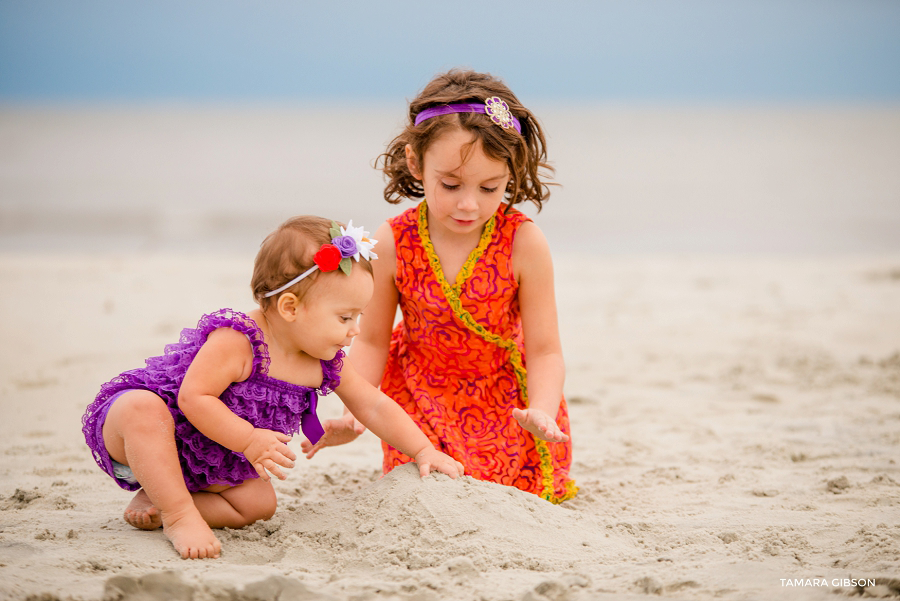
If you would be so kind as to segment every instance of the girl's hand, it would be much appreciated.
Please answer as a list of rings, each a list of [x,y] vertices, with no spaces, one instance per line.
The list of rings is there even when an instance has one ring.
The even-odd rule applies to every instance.
[[[331,420],[326,420],[323,424],[324,434],[320,440],[314,445],[307,440],[301,441],[301,449],[305,454],[307,459],[311,459],[318,451],[327,446],[335,446],[351,442],[364,432],[366,428],[350,413],[347,413],[339,419]]]
[[[283,481],[286,477],[279,467],[293,468],[296,455],[287,445],[291,438],[283,433],[261,428],[254,428],[242,453],[264,481],[269,482],[270,478],[266,470]]]
[[[465,474],[463,464],[432,447],[426,447],[415,456],[414,460],[419,467],[421,477],[425,477],[432,471],[438,471],[447,475],[454,479]]]
[[[539,409],[535,409],[531,408],[523,410],[515,408],[512,412],[513,416],[524,429],[541,439],[550,442],[564,442],[570,438],[564,433],[560,429],[553,418],[545,412]]]

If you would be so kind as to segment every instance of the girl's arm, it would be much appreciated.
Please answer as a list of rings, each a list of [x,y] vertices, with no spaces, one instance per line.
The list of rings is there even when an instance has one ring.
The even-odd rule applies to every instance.
[[[454,478],[464,474],[464,468],[462,464],[434,448],[431,442],[401,407],[367,381],[354,368],[348,359],[343,365],[340,385],[334,390],[356,418],[372,431],[375,435],[414,460],[420,468],[420,476],[425,477],[431,470],[437,470]]]
[[[218,397],[231,383],[245,380],[251,375],[253,358],[252,348],[246,336],[230,328],[221,328],[212,332],[199,350],[187,371],[178,395],[178,405],[186,417],[202,434],[230,450],[241,453],[250,461],[262,479],[268,481],[267,470],[282,480],[286,477],[278,466],[293,467],[296,456],[285,444],[292,438],[279,432],[255,427],[249,422],[233,413]]]
[[[378,229],[375,235],[378,242],[375,248],[379,258],[372,262],[374,274],[374,291],[372,299],[365,309],[360,324],[362,330],[353,342],[350,353],[358,372],[372,385],[378,387],[382,379],[388,355],[390,342],[399,296],[395,283],[396,263],[396,253],[392,229],[386,221]]]
[[[389,224],[385,222],[376,230],[375,237],[378,241],[374,249],[379,258],[372,262],[374,277],[374,293],[361,318],[361,333],[354,339],[350,352],[359,374],[373,386],[379,387],[387,360],[391,335],[399,297],[394,281],[396,266],[396,258],[393,234]],[[301,442],[301,447],[307,458],[312,458],[321,448],[352,442],[366,429],[346,408],[341,419],[327,420],[323,423],[325,434],[315,446],[308,441]]]
[[[565,369],[559,333],[554,287],[552,259],[548,243],[539,228],[531,222],[526,222],[517,230],[513,251],[513,262],[514,274],[519,284],[518,296],[522,320],[527,366],[528,410],[513,409],[513,414],[524,428],[540,438],[553,442],[567,441],[568,437],[559,428],[555,420],[562,400]]]

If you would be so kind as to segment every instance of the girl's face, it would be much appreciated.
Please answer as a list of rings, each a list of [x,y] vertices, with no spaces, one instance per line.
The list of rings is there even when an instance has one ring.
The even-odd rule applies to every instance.
[[[443,134],[426,149],[420,165],[413,153],[410,145],[406,147],[407,162],[412,175],[422,181],[427,201],[429,226],[432,230],[441,229],[446,234],[464,234],[480,233],[484,225],[497,210],[504,199],[505,190],[510,177],[506,163],[487,157],[479,140],[473,146],[474,134],[457,127]]]
[[[296,334],[297,345],[304,353],[317,359],[332,360],[337,352],[350,344],[353,338],[359,334],[358,318],[372,297],[374,285],[372,276],[354,260],[350,275],[339,273],[320,274],[320,279],[309,291],[302,302],[296,308],[296,318],[293,329]]]

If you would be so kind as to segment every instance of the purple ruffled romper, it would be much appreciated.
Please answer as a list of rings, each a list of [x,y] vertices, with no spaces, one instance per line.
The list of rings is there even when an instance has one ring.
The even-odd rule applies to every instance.
[[[263,334],[254,321],[244,314],[230,309],[222,309],[201,318],[196,328],[183,330],[178,343],[167,345],[163,355],[146,359],[146,367],[127,371],[103,385],[97,397],[88,407],[82,419],[85,439],[98,465],[124,489],[133,491],[141,488],[139,483],[126,481],[115,475],[113,462],[104,445],[102,431],[107,412],[117,396],[129,390],[142,389],[154,392],[166,402],[175,424],[175,438],[185,482],[189,491],[196,492],[214,485],[235,486],[248,479],[258,477],[257,472],[241,453],[231,451],[201,434],[186,418],[178,407],[177,396],[187,369],[210,333],[218,328],[229,327],[246,335],[251,342],[253,353],[253,371],[245,381],[233,383],[219,396],[223,403],[234,413],[250,422],[254,426],[293,435],[301,429],[310,442],[316,443],[324,432],[316,415],[317,395],[327,395],[339,385],[343,354],[342,350],[330,361],[322,361],[323,381],[319,388],[304,387],[272,378],[267,373],[270,361]]]

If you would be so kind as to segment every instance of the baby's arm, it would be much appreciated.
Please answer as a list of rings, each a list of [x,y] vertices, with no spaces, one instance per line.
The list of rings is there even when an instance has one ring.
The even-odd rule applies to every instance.
[[[366,307],[360,323],[361,332],[353,341],[350,354],[359,374],[376,388],[380,385],[387,359],[391,335],[399,297],[394,281],[396,262],[393,232],[386,221],[376,232],[375,239],[379,241],[374,249],[379,258],[372,262],[375,284],[373,298]],[[365,428],[345,407],[344,415],[340,419],[326,420],[323,424],[325,434],[316,445],[305,440],[300,444],[307,458],[311,458],[322,448],[351,442],[364,432]]]
[[[555,420],[562,399],[565,370],[559,334],[554,288],[552,257],[545,237],[538,227],[531,222],[526,222],[517,230],[513,252],[513,263],[519,286],[518,295],[522,321],[527,362],[527,383],[529,406],[526,410],[514,409],[513,414],[523,428],[542,439],[553,442],[568,441],[568,436],[560,430]]]
[[[233,413],[218,397],[231,383],[246,380],[252,372],[253,355],[249,340],[241,333],[229,328],[221,328],[212,332],[198,352],[188,369],[179,391],[178,400],[179,407],[190,422],[204,435],[226,448],[243,454],[264,481],[270,481],[266,469],[280,479],[287,478],[278,466],[291,468],[296,455],[285,445],[292,438],[279,432],[255,427],[249,422]]]
[[[349,360],[344,362],[341,374],[341,382],[335,391],[352,413],[377,436],[415,461],[419,467],[421,476],[426,476],[430,471],[437,470],[454,478],[464,474],[464,466],[449,456],[437,450],[415,423],[400,406],[368,382],[356,371]]]

